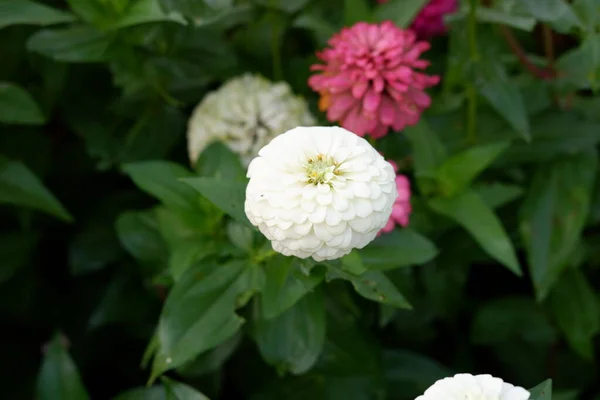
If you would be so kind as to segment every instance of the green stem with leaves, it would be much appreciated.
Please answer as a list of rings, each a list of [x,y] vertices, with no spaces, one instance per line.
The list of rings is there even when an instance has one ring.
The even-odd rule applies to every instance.
[[[467,23],[469,48],[469,63],[474,71],[479,60],[479,55],[477,43],[477,28],[476,13],[478,0],[470,0],[470,6]],[[467,115],[467,138],[470,143],[474,143],[476,139],[477,108],[478,98],[476,89],[474,83],[469,83],[467,87],[467,96],[468,100]]]

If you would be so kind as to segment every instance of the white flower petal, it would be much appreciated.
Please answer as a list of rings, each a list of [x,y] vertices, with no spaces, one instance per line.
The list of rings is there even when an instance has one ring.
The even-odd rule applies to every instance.
[[[466,399],[471,400],[528,400],[530,396],[529,392],[523,388],[514,386],[504,382],[500,379],[487,374],[474,376],[470,374],[457,374],[452,377],[440,379],[427,389],[423,395],[417,397],[416,400],[462,400]]]

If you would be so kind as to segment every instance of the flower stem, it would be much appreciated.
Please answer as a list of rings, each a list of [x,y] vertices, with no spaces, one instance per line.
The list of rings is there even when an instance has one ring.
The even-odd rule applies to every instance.
[[[476,17],[477,4],[478,0],[470,0],[470,6],[467,23],[469,48],[469,60],[473,69],[479,60],[479,55],[477,43],[477,33],[476,28],[477,24]],[[478,101],[476,88],[472,82],[468,84],[467,91],[468,104],[467,113],[467,140],[471,143],[476,142],[476,127],[477,103]]]

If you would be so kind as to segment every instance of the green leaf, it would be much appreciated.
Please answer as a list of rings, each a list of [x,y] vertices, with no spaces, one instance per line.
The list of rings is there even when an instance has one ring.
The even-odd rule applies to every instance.
[[[502,64],[497,62],[495,55],[490,55],[475,66],[478,75],[476,86],[478,91],[489,103],[511,126],[514,130],[518,133],[527,141],[531,140],[530,126],[524,101],[518,86],[510,80]]]
[[[229,240],[237,247],[245,251],[250,252],[253,247],[253,242],[254,230],[234,220],[229,220],[226,227]]]
[[[548,297],[547,304],[559,327],[566,337],[567,341],[573,350],[586,360],[590,361],[594,360],[594,336],[600,332],[600,306],[595,291],[582,272],[573,268],[561,275]]]
[[[30,233],[21,233],[14,232],[0,235],[0,253],[2,256],[0,259],[0,284],[9,279],[10,279],[17,270],[25,265],[29,260],[34,251],[39,238],[38,236]]]
[[[478,184],[472,188],[483,200],[485,203],[493,209],[500,207],[515,200],[523,195],[524,191],[520,186],[496,182],[489,184]]]
[[[210,177],[226,181],[239,181],[245,177],[245,170],[241,165],[239,157],[234,153],[223,143],[217,141],[210,144],[200,155],[198,159],[195,163],[195,168],[201,176]]]
[[[58,333],[48,345],[46,351],[37,380],[36,393],[36,398],[40,400],[61,400],[65,399],[80,400],[86,400],[90,398],[82,382],[76,366],[66,350],[64,348],[63,337]]]
[[[340,259],[341,263],[340,267],[346,272],[348,272],[354,275],[360,275],[367,271],[360,255],[357,250],[353,250],[348,254]]]
[[[522,30],[529,32],[533,31],[536,24],[536,18],[508,13],[501,10],[482,6],[478,6],[476,10],[476,19],[480,22],[499,24]]]
[[[108,51],[111,44],[112,38],[106,34],[96,30],[89,26],[73,26],[63,29],[48,29],[39,31],[29,38],[27,45],[27,49],[58,61],[76,63],[100,62],[108,60]]]
[[[35,25],[44,26],[74,21],[76,17],[71,14],[30,0],[0,0],[0,29],[13,25]]]
[[[158,333],[160,344],[160,350],[154,359],[151,380],[170,369],[176,368],[191,360],[199,354],[224,342],[235,334],[244,321],[235,312],[238,302],[238,297],[245,292],[258,290],[253,270],[257,266],[247,266],[243,261],[233,261],[226,264],[206,263],[200,267],[188,270],[173,288],[166,301],[159,320]]]
[[[326,330],[325,325],[325,311],[322,293],[318,290],[313,290],[298,301],[292,306],[274,318],[266,319],[259,316],[255,322],[255,338],[262,356],[268,363],[276,367],[279,372],[289,371],[293,374],[302,374],[310,370],[317,360],[323,348]]]
[[[492,345],[521,340],[534,344],[552,344],[556,339],[556,331],[548,320],[542,308],[532,299],[523,297],[506,297],[487,302],[476,311],[471,330],[471,338],[474,343],[482,345]]]
[[[8,160],[0,156],[0,204],[9,204],[31,208],[48,213],[64,221],[71,221],[74,219],[61,204],[33,173],[21,162]]]
[[[484,203],[482,198],[475,191],[469,190],[451,198],[436,198],[429,201],[429,206],[435,211],[453,220],[465,228],[483,249],[491,256],[501,263],[518,276],[522,274],[513,245],[498,218],[490,207]]]
[[[118,238],[125,249],[134,257],[143,264],[151,267],[157,270],[162,269],[167,263],[168,253],[166,245],[158,230],[158,226],[154,210],[137,212],[133,211],[127,211],[121,214],[117,219],[115,225]]]
[[[127,7],[122,14],[120,18],[109,25],[111,29],[116,29],[152,22],[175,22],[185,25],[186,23],[185,19],[177,12],[168,13],[163,10],[160,5],[160,0],[134,0],[129,2]]]
[[[247,183],[243,182],[227,181],[219,180],[215,178],[201,177],[199,178],[189,178],[181,179],[181,181],[189,185],[198,191],[216,206],[230,216],[246,226],[251,226],[244,212],[245,192]]]
[[[205,239],[198,239],[185,239],[178,243],[171,251],[169,255],[168,267],[174,281],[177,282],[185,273],[188,269],[197,263],[214,254],[217,250],[213,242],[209,242]]]
[[[437,189],[437,185],[435,181],[436,171],[439,166],[447,159],[447,152],[443,144],[435,133],[429,126],[425,120],[422,118],[418,124],[405,128],[404,134],[411,144],[413,155],[416,180],[418,185],[422,192],[426,195],[433,193]]]
[[[195,1],[183,0],[159,0],[160,4],[165,11],[170,13],[177,12],[194,21],[195,26],[209,24],[227,16],[229,14],[235,12],[236,8],[233,0],[199,0]]]
[[[539,168],[534,178],[521,210],[520,223],[520,230],[527,253],[528,263],[538,300],[544,299],[562,271],[569,264],[569,259],[579,240],[589,214],[596,169],[598,164],[596,151],[590,151],[577,156],[573,156]]]
[[[600,34],[593,33],[586,36],[579,46],[567,51],[558,58],[556,66],[560,73],[557,79],[557,84],[564,90],[568,90],[572,88],[581,89],[591,89],[597,91],[599,86],[598,81],[600,70]]]
[[[367,0],[344,0],[344,16],[343,20],[345,26],[349,26],[353,25],[358,22],[363,21],[368,22],[370,21],[371,11],[370,6]]]
[[[28,92],[15,84],[4,82],[0,82],[0,123],[11,124],[40,125],[44,124],[46,119],[38,105]]]
[[[262,307],[261,314],[265,319],[274,318],[292,306],[305,295],[313,290],[322,282],[324,275],[313,269],[310,274],[302,270],[299,260],[292,257],[285,257],[281,255],[276,255],[270,258],[265,268],[266,280],[260,303]]]
[[[567,33],[575,27],[581,27],[582,23],[565,0],[547,0],[543,2],[539,2],[538,0],[523,0],[521,7],[527,11],[530,15],[538,20],[551,24],[553,28],[562,33]]]
[[[422,394],[434,383],[438,380],[452,375],[452,371],[435,361],[423,355],[406,350],[386,350],[383,354],[383,365],[389,393],[392,393],[399,398],[415,398]]]
[[[353,286],[357,293],[366,298],[381,303],[386,304],[400,308],[410,309],[412,307],[390,279],[382,271],[369,271],[359,276],[352,275],[341,270],[330,266],[328,270],[327,277],[328,281],[335,279],[343,279],[349,281]]]
[[[174,381],[166,377],[162,377],[161,380],[164,384],[168,400],[209,400],[209,398],[192,387],[182,383]]]
[[[193,176],[192,172],[180,165],[169,161],[141,161],[143,162],[130,163],[123,165],[122,169],[134,182],[140,189],[161,201],[164,205],[193,209],[198,207],[198,196],[196,192],[187,185],[181,182],[180,179]]]
[[[471,147],[464,151],[451,157],[440,166],[437,173],[439,184],[444,194],[448,196],[452,196],[462,191],[469,186],[474,179],[483,171],[503,152],[510,146],[510,141],[503,141],[501,142]]]
[[[391,0],[383,4],[378,5],[374,12],[375,20],[378,22],[389,20],[393,21],[395,24],[401,28],[408,28],[421,9],[425,6],[428,0]]]
[[[586,151],[600,142],[600,123],[585,119],[573,112],[560,112],[550,111],[532,120],[532,139],[531,143],[514,142],[498,161],[495,166],[502,167],[551,161],[562,156],[570,156],[581,151]]]
[[[552,379],[548,379],[533,388],[529,390],[530,392],[530,400],[552,400]]]
[[[372,269],[385,270],[399,267],[424,264],[434,258],[438,252],[436,246],[425,237],[414,231],[409,228],[397,229],[389,233],[383,234],[364,248],[358,251],[363,263],[367,269]]]
[[[165,388],[162,386],[154,386],[152,387],[141,387],[128,390],[119,394],[112,400],[171,400],[166,397]]]
[[[218,372],[239,347],[242,341],[243,336],[242,331],[238,333],[223,343],[208,351],[203,353],[194,360],[187,363],[176,369],[177,374],[184,377],[197,377],[208,374]]]

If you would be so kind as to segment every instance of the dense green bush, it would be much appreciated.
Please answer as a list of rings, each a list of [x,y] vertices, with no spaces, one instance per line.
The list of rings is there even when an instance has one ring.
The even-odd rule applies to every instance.
[[[438,379],[458,373],[488,373],[529,389],[534,399],[600,399],[598,336],[600,324],[598,143],[600,139],[600,103],[597,94],[600,69],[600,2],[596,0],[526,0],[464,1],[457,12],[447,17],[448,34],[431,38],[431,49],[421,56],[432,63],[426,73],[441,75],[441,83],[429,90],[433,101],[418,123],[370,142],[412,180],[410,225],[379,236],[370,245],[339,260],[318,263],[273,253],[269,241],[249,224],[244,214],[245,167],[228,147],[215,141],[190,169],[185,138],[187,120],[198,102],[225,82],[250,71],[273,81],[287,81],[295,94],[305,97],[320,125],[330,125],[307,82],[317,53],[340,28],[362,21],[377,23],[389,19],[402,28],[408,27],[425,0],[391,0],[385,4],[363,0],[0,0],[0,235],[1,397],[5,399],[204,399],[294,399],[415,399]]]

